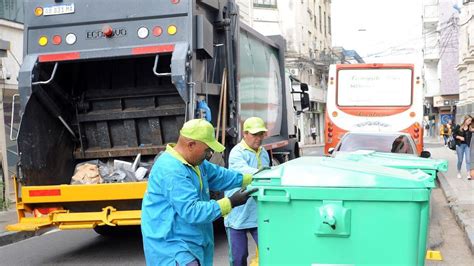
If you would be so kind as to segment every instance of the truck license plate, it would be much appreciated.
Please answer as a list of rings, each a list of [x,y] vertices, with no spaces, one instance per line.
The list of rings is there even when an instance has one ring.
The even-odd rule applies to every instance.
[[[45,16],[56,15],[65,14],[74,13],[75,9],[74,10],[74,5],[72,2],[71,4],[57,5],[43,8],[43,15]]]

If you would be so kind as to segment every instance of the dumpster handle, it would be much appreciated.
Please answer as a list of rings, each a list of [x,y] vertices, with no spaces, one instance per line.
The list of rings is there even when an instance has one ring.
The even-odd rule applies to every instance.
[[[262,188],[259,190],[258,199],[260,201],[264,201],[283,202],[290,202],[290,195],[287,190],[281,189],[268,189]],[[265,192],[272,191],[284,192],[284,195],[265,195]]]

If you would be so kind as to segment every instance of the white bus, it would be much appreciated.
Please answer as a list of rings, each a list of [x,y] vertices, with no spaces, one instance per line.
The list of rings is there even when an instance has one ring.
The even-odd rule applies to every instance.
[[[327,154],[329,148],[335,147],[344,133],[351,131],[366,132],[405,132],[411,134],[416,144],[419,155],[423,149],[423,87],[421,75],[415,68],[414,64],[338,64],[330,66],[328,84],[325,129],[325,153]]]

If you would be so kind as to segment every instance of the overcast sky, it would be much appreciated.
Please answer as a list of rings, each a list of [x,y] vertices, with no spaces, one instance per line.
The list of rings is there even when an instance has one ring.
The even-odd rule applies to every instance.
[[[356,50],[363,57],[366,62],[383,62],[387,63],[391,62],[422,63],[422,48],[423,44],[422,33],[422,0],[332,0],[332,38],[333,46],[341,46],[349,50]]]

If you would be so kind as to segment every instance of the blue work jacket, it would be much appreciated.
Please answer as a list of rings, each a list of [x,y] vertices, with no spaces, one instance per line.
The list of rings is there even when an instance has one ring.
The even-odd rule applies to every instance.
[[[214,243],[212,222],[222,215],[220,207],[215,200],[211,200],[209,190],[221,191],[242,186],[243,178],[242,174],[205,161],[197,167],[191,165],[184,160],[181,155],[174,150],[172,145],[168,145],[166,151],[158,159],[152,168],[148,182],[147,190],[143,198],[141,224],[145,257],[147,265],[173,266],[186,264],[196,259],[204,266],[212,266],[213,259]]]
[[[257,152],[247,145],[243,139],[242,141],[231,150],[229,157],[229,169],[235,170],[245,174],[253,174],[261,168],[270,165],[270,159],[267,151],[261,146]],[[233,208],[231,212],[224,218],[224,225],[233,229],[237,229],[237,230],[257,227],[257,221],[258,215],[256,201],[250,197],[244,205]],[[225,192],[225,196],[229,197],[239,189],[233,189]]]

